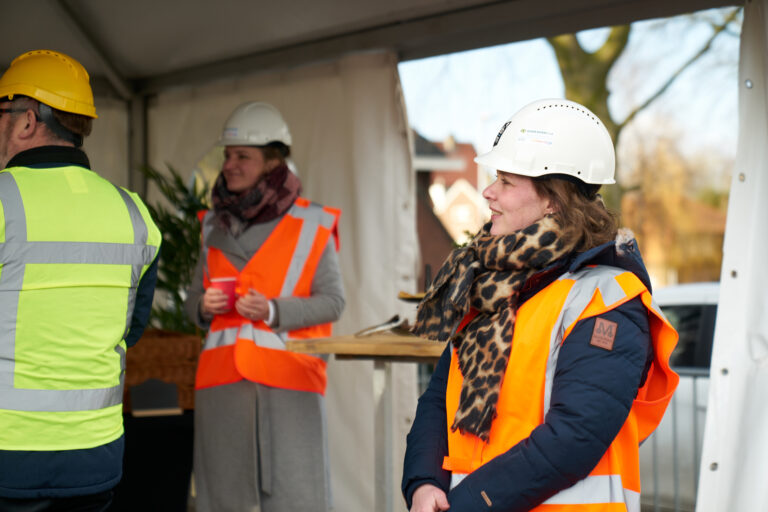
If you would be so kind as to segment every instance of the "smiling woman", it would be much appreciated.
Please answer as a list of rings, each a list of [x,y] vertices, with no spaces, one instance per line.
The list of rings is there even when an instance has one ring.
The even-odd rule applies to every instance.
[[[301,183],[286,164],[292,138],[280,113],[270,104],[254,102],[239,106],[228,118],[218,144],[224,147],[225,159],[212,190],[213,209],[202,218],[202,249],[185,307],[190,319],[208,332],[196,373],[194,470],[197,494],[195,505],[198,511],[250,510],[327,512],[330,506],[329,479],[323,396],[326,384],[325,361],[317,357],[285,351],[285,339],[330,336],[332,322],[338,319],[345,302],[336,252],[339,210],[314,203],[300,197]]]
[[[510,234],[526,227],[540,219],[546,214],[552,214],[552,209],[548,200],[539,195],[532,179],[528,177],[501,171],[497,171],[497,179],[483,191],[483,197],[489,201],[489,207],[491,211],[491,223],[490,234],[495,235]]]
[[[449,343],[418,406],[406,451],[402,489],[411,512],[495,510],[507,512],[543,511],[549,504],[564,512],[593,512],[607,509],[639,511],[640,487],[637,447],[659,423],[679,379],[668,365],[678,335],[655,306],[649,291],[649,280],[634,240],[616,225],[597,192],[601,185],[614,183],[614,149],[603,123],[584,106],[565,100],[539,100],[518,111],[501,128],[490,151],[475,160],[497,170],[497,179],[484,192],[493,216],[469,244],[451,253],[419,306],[414,334]]]
[[[271,172],[281,161],[274,158],[266,160],[263,150],[257,147],[243,146],[227,146],[224,151],[225,159],[221,172],[226,182],[227,190],[233,193],[241,193],[253,187],[265,173]]]

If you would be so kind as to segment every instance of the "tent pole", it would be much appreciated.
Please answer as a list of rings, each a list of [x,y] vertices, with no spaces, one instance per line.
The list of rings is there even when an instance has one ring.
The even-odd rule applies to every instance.
[[[128,102],[128,128],[129,138],[128,187],[139,194],[142,198],[146,198],[147,188],[147,183],[144,175],[140,169],[148,164],[148,129],[147,118],[148,98],[144,95],[135,95]]]

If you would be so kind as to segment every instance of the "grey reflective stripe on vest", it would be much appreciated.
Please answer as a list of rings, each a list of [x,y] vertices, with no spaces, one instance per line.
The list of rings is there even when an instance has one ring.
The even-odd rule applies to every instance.
[[[214,331],[210,329],[205,340],[203,350],[207,350],[230,345],[234,345],[236,341],[239,327],[233,327]]]
[[[569,279],[575,281],[569,292],[550,336],[550,351],[547,363],[543,409],[546,416],[550,406],[552,387],[560,349],[564,340],[565,330],[577,320],[590,303],[597,289],[599,290],[605,304],[611,305],[625,298],[626,294],[616,279],[624,270],[606,266],[597,266],[565,274],[558,279]],[[599,475],[589,476],[545,501],[545,505],[589,504],[596,503],[625,503],[628,512],[640,512],[640,494],[622,487],[621,475]]]
[[[69,411],[94,410],[121,404],[125,364],[125,352],[118,344],[114,350],[120,354],[121,364],[120,382],[117,386],[100,389],[70,390],[31,390],[14,388],[15,335],[18,306],[26,264],[123,264],[132,266],[131,288],[129,295],[127,326],[129,324],[135,302],[136,290],[143,266],[150,263],[154,257],[157,248],[145,246],[148,239],[148,228],[136,205],[126,192],[116,186],[127,206],[134,232],[134,245],[111,243],[77,242],[28,242],[26,220],[20,191],[11,173],[0,173],[0,198],[5,214],[5,241],[0,243],[0,260],[3,264],[0,270],[0,409],[27,411]],[[11,217],[13,211],[21,214]]]
[[[640,512],[640,494],[636,492],[623,488],[621,476],[617,475],[598,475],[589,476],[570,487],[561,491],[544,502],[543,505],[597,504],[606,503],[625,503],[628,512]]]
[[[120,404],[122,400],[122,390],[124,385],[126,352],[119,344],[114,350],[120,355],[121,367],[120,382],[118,386],[106,388],[77,390],[52,390],[14,389],[10,386],[0,386],[0,409],[33,412],[62,412],[81,411],[99,409]]]
[[[290,208],[287,214],[303,220],[299,237],[280,293],[281,297],[292,296],[297,283],[300,278],[313,244],[319,226],[331,229],[335,220],[333,215],[324,211],[322,206],[311,202],[308,207],[300,207],[295,204]]]
[[[284,350],[286,345],[279,335],[275,333],[255,328],[251,323],[245,323],[239,327],[232,327],[215,331],[209,331],[205,341],[203,350],[207,350],[230,345],[234,345],[238,338],[248,339],[253,341],[259,346],[269,348]]]
[[[626,296],[624,291],[616,280],[616,276],[625,273],[625,271],[614,267],[604,266],[585,268],[573,273],[567,273],[560,277],[559,280],[567,279],[575,281],[563,305],[550,335],[550,349],[545,378],[544,406],[543,411],[545,416],[549,409],[553,382],[560,350],[566,329],[577,320],[594,296],[595,291],[599,289],[605,304],[613,304]]]
[[[257,346],[281,350],[285,350],[285,344],[282,338],[277,334],[273,332],[255,328],[250,322],[241,326],[239,334],[240,338],[248,339],[254,341]]]
[[[141,276],[143,266],[154,259],[154,253],[157,249],[146,245],[147,243],[149,234],[147,225],[136,204],[127,192],[116,185],[116,188],[120,194],[127,208],[132,225],[134,234],[134,247],[131,249],[139,249],[147,252],[144,258],[132,260],[131,286],[129,290],[128,305],[126,319],[126,327],[123,336],[124,339],[128,334],[135,304],[138,286]],[[108,261],[117,261],[109,259]]]
[[[13,176],[9,172],[0,173],[0,199],[5,217],[5,240],[0,243],[0,293],[0,389],[4,390],[14,385],[15,332],[19,293],[22,287],[24,266],[17,263],[9,263],[7,257],[3,254],[4,248],[8,244],[17,244],[21,241],[27,241],[26,218],[9,218],[10,211],[23,212],[23,205],[20,192]],[[0,401],[5,392],[0,392]]]

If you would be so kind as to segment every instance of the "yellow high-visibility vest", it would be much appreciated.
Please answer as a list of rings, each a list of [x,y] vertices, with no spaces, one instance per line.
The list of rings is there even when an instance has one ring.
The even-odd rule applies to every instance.
[[[13,167],[0,171],[0,426],[0,449],[44,451],[93,448],[113,441],[122,436],[122,396],[126,346],[124,340],[130,325],[139,281],[156,256],[162,236],[138,196],[114,185],[84,167],[71,165],[48,168]]]

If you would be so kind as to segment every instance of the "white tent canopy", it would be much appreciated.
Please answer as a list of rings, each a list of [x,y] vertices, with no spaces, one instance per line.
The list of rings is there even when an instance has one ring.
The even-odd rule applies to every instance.
[[[409,308],[395,300],[398,290],[415,291],[418,260],[415,226],[415,186],[411,170],[407,123],[396,66],[402,60],[733,4],[725,0],[395,0],[358,0],[258,2],[243,0],[181,0],[114,2],[95,0],[2,0],[0,63],[4,69],[16,55],[31,49],[50,48],[76,56],[91,73],[100,118],[85,145],[96,171],[115,182],[146,193],[137,165],[149,164],[162,169],[167,164],[189,174],[217,137],[225,117],[240,102],[257,99],[272,102],[283,112],[295,137],[294,156],[307,198],[342,208],[340,258],[349,304],[335,332],[344,334],[384,320],[396,312],[409,313]],[[766,479],[766,438],[759,403],[751,401],[765,386],[765,293],[759,266],[766,212],[759,200],[768,190],[766,139],[766,0],[748,0],[742,49],[740,121],[742,136],[726,234],[721,306],[712,365],[713,375],[699,502],[702,510],[768,510],[768,496],[762,484]],[[372,363],[338,362],[330,364],[328,403],[334,498],[337,510],[374,510],[374,444]],[[392,494],[397,494],[404,439],[415,408],[415,372],[412,365],[398,365],[393,372],[392,412],[393,457]],[[405,509],[396,497],[394,509]]]
[[[98,97],[119,97],[129,115],[123,124],[127,141],[118,143],[126,153],[125,178],[117,180],[143,193],[143,177],[134,169],[148,162],[148,143],[155,135],[146,132],[147,98],[160,91],[337,58],[350,53],[384,49],[404,60],[657,17],[734,4],[732,0],[494,0],[338,0],[323,2],[311,0],[287,0],[280,2],[237,0],[134,0],[130,2],[106,2],[99,0],[32,0],[25,2],[3,0],[0,27],[4,43],[0,49],[0,63],[5,69],[14,56],[31,49],[52,48],[77,57],[91,73]]]

